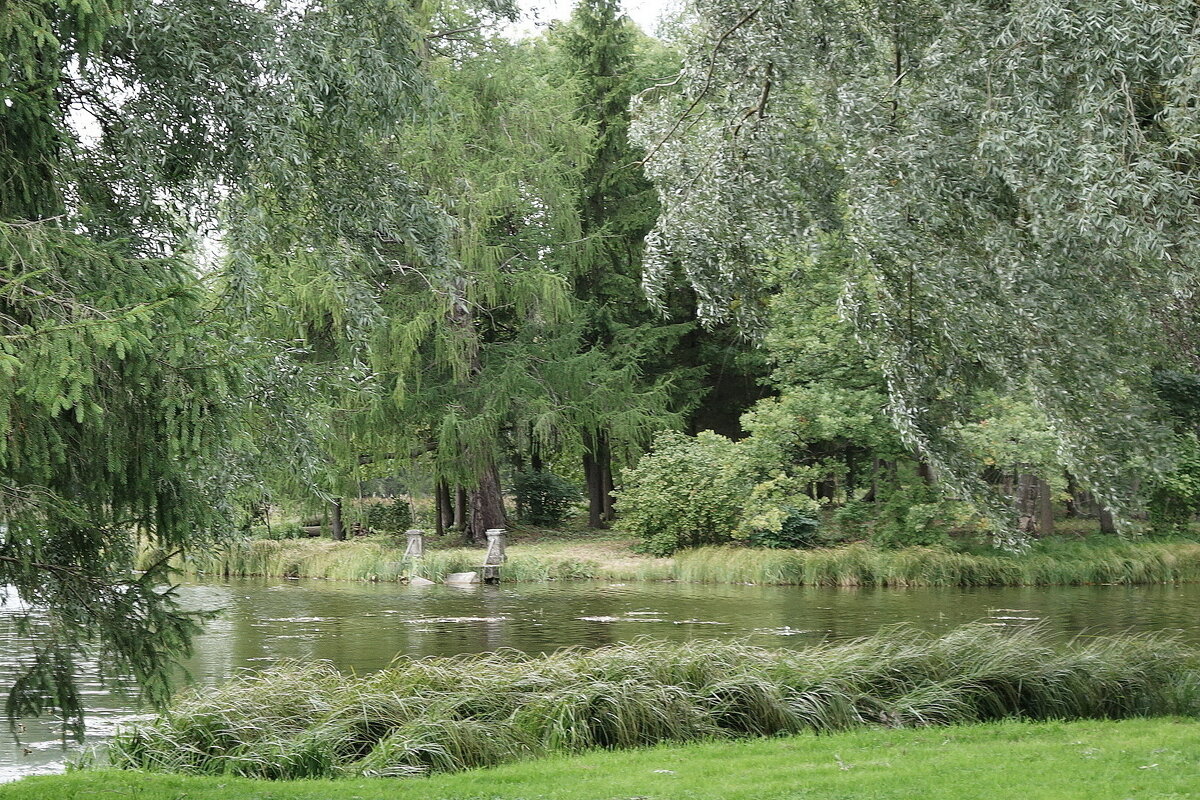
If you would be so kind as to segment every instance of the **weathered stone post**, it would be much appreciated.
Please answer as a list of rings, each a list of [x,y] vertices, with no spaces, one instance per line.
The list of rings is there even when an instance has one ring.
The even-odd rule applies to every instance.
[[[500,567],[506,559],[505,544],[505,529],[488,529],[486,533],[487,541],[487,550],[483,567],[483,583],[488,584],[498,584],[500,580]]]
[[[425,534],[423,530],[415,529],[406,530],[407,543],[406,550],[403,557],[407,560],[414,560],[422,558],[424,554],[424,538]]]
[[[407,545],[401,560],[398,564],[399,568],[405,572],[409,585],[432,585],[433,582],[414,574],[424,554],[424,541],[425,531],[418,529],[411,529],[406,531]]]

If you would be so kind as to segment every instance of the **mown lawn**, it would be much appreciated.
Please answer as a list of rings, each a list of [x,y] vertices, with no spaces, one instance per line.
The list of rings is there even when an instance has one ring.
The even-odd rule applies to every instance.
[[[0,800],[80,800],[120,798],[139,800],[671,800],[774,800],[810,798],[825,800],[960,800],[1008,798],[1058,800],[1200,798],[1200,721],[1176,719],[1138,719],[1115,722],[1008,723],[901,730],[870,729],[819,737],[804,736],[676,746],[551,758],[429,778],[276,782],[108,771],[78,772],[61,776],[34,778],[0,786]]]

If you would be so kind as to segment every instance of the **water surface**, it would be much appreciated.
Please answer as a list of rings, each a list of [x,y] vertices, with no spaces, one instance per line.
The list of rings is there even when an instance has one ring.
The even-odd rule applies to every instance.
[[[661,583],[578,582],[464,587],[243,579],[185,584],[180,590],[190,607],[223,610],[198,639],[184,680],[210,686],[243,669],[261,668],[281,659],[327,659],[342,669],[366,672],[383,668],[396,657],[473,653],[505,647],[536,654],[568,646],[595,647],[646,636],[672,640],[739,638],[766,647],[801,647],[824,640],[839,640],[868,635],[887,625],[906,623],[937,633],[974,620],[1004,627],[1038,625],[1057,637],[1130,631],[1169,631],[1200,646],[1200,585],[1021,588],[855,589]],[[59,769],[78,746],[63,740],[57,725],[43,720],[23,720],[24,732],[0,731],[0,780]],[[83,686],[89,707],[87,741],[102,742],[117,726],[144,712],[129,699],[115,696],[89,679]],[[29,651],[0,616],[0,686]]]

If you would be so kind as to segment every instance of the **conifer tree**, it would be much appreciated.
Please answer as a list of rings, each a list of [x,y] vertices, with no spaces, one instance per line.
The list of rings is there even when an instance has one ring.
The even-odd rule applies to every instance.
[[[455,266],[447,272],[421,261],[407,266],[389,280],[385,306],[393,323],[377,343],[374,365],[386,392],[377,416],[367,421],[406,453],[422,454],[439,484],[464,487],[468,500],[465,519],[458,520],[473,541],[482,542],[485,529],[505,525],[500,468],[510,454],[535,448],[543,457],[570,447],[568,436],[601,418],[633,440],[667,421],[665,394],[656,387],[635,387],[636,358],[616,364],[578,346],[585,329],[573,305],[568,280],[578,263],[582,237],[576,198],[590,132],[573,117],[570,87],[547,69],[544,42],[512,43],[486,30],[461,42],[441,44],[430,65],[438,93],[436,125],[399,140],[393,157],[420,178],[434,201],[452,217],[449,249]],[[458,9],[440,24],[454,30],[478,27],[469,10]]]
[[[579,0],[569,23],[551,33],[560,53],[561,69],[574,86],[576,118],[589,129],[590,139],[584,155],[577,204],[583,243],[572,278],[572,291],[585,322],[582,347],[616,364],[631,361],[637,366],[633,380],[643,388],[657,385],[671,396],[669,408],[687,422],[713,417],[700,413],[706,395],[715,394],[726,407],[724,413],[736,428],[736,417],[758,393],[743,356],[748,347],[721,332],[699,331],[691,293],[679,293],[659,309],[652,306],[641,289],[644,241],[659,212],[658,200],[640,164],[644,152],[629,142],[630,102],[633,94],[656,84],[678,67],[674,53],[641,33],[621,12],[617,0]],[[647,442],[628,440],[602,412],[592,424],[580,429],[590,525],[597,528],[613,518],[612,498],[614,449],[638,454]],[[737,387],[732,393],[715,391],[723,378],[726,388]]]
[[[131,678],[156,701],[166,694],[168,667],[196,629],[198,617],[181,611],[158,566],[139,576],[132,571],[137,540],[168,553],[224,528],[239,488],[254,482],[256,440],[269,428],[288,429],[275,412],[289,406],[287,391],[301,392],[288,356],[273,344],[247,341],[226,309],[237,303],[262,305],[246,253],[275,250],[280,264],[310,263],[321,253],[338,266],[370,257],[381,238],[400,239],[436,258],[442,222],[398,170],[378,168],[369,148],[416,113],[420,83],[416,30],[401,9],[371,0],[274,6],[223,0],[73,4],[13,0],[0,18],[0,344],[0,583],[13,586],[30,611],[22,619],[34,652],[8,698],[10,715],[55,708],[78,725],[82,705],[73,680],[86,655],[107,680]],[[197,230],[223,229],[233,264],[218,300],[211,298],[191,243]],[[356,311],[371,308],[370,292],[358,279],[329,285],[329,291],[358,291]],[[345,315],[344,324],[361,328],[365,314]],[[369,199],[386,189],[387,203]]]

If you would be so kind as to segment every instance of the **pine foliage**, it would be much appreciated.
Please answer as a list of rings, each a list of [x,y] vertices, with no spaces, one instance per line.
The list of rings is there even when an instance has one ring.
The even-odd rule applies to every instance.
[[[72,681],[86,663],[114,682],[131,676],[153,701],[163,700],[169,666],[197,628],[198,616],[181,612],[160,564],[138,576],[132,571],[136,536],[170,552],[228,526],[234,503],[255,487],[264,448],[303,449],[305,413],[296,406],[314,379],[296,371],[296,342],[247,338],[235,312],[270,307],[254,256],[272,252],[270,266],[346,310],[334,321],[360,339],[377,300],[359,265],[378,262],[379,242],[395,240],[434,262],[443,258],[445,223],[393,163],[375,158],[379,141],[412,120],[424,100],[416,11],[384,0],[266,5],[229,0],[66,4],[13,0],[0,19],[0,348],[0,584],[14,585],[23,605],[15,611],[33,650],[7,702],[10,715],[55,708],[79,727],[81,703]],[[197,234],[219,240],[232,265],[211,296],[204,248],[195,247]]]

